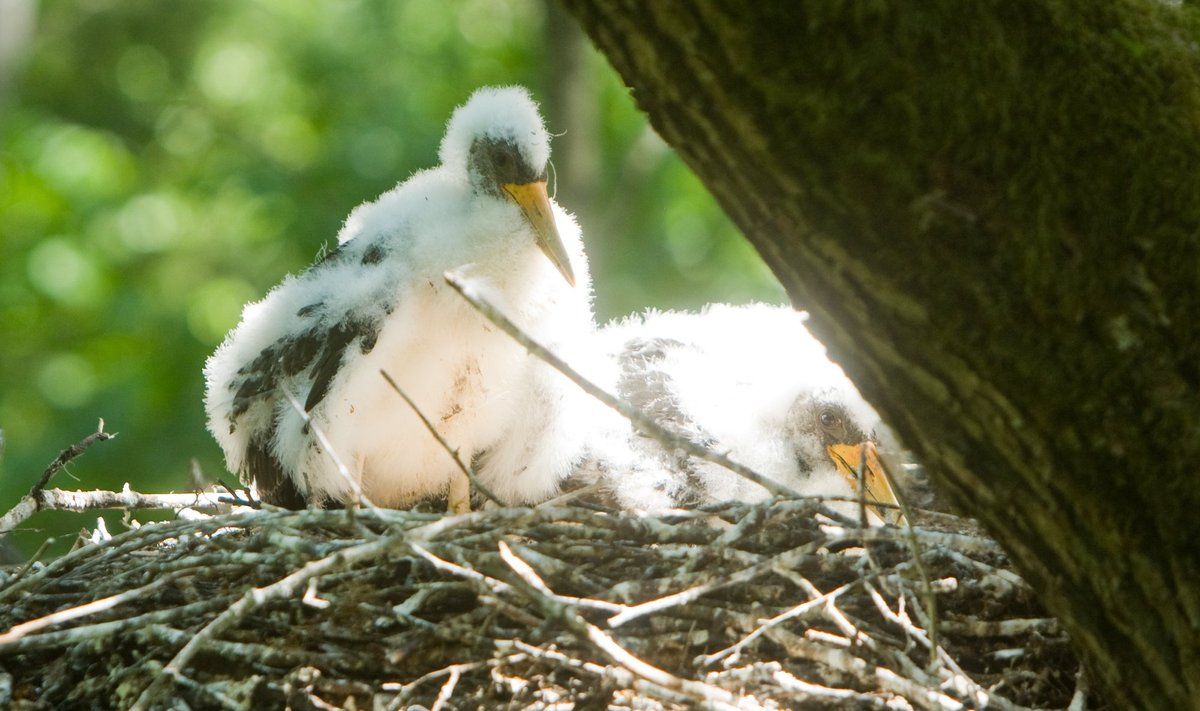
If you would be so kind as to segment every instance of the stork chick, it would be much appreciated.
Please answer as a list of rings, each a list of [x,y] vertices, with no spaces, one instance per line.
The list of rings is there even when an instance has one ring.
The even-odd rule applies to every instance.
[[[650,312],[611,324],[596,334],[597,350],[604,365],[602,379],[622,398],[648,415],[675,434],[722,453],[801,495],[856,497],[860,471],[865,479],[868,502],[895,504],[895,499],[874,447],[875,432],[884,430],[879,417],[804,325],[805,315],[788,308],[758,304],[746,306],[711,305],[700,313]],[[716,464],[689,457],[639,433],[626,421],[606,416],[589,435],[581,463],[576,468],[575,483],[600,483],[617,507],[633,509],[662,509],[728,500],[755,501],[767,498],[767,490]],[[894,510],[871,506],[875,517],[896,521]],[[857,509],[852,503],[833,506],[850,515]]]
[[[376,505],[401,506],[427,496],[448,494],[453,510],[469,509],[468,484],[451,457],[380,375],[386,370],[465,463],[487,450],[477,463],[481,482],[508,504],[541,500],[555,490],[564,455],[552,446],[529,458],[530,442],[554,435],[560,401],[552,393],[566,382],[491,325],[443,283],[443,274],[450,270],[471,281],[527,332],[551,346],[584,338],[593,330],[589,274],[576,221],[548,197],[545,184],[550,141],[537,107],[523,88],[482,88],[452,114],[440,147],[441,165],[417,173],[377,199],[354,208],[338,235],[338,247],[299,276],[289,276],[262,299],[245,307],[241,320],[205,365],[207,423],[225,453],[228,468],[256,486],[263,501],[292,508],[346,500],[357,486]]]

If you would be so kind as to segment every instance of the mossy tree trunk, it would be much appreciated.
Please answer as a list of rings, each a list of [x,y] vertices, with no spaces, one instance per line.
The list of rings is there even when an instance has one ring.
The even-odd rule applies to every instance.
[[[1069,629],[1095,677],[1121,708],[1194,709],[1200,698],[1200,37],[1193,10],[1150,0],[1030,0],[875,2],[695,0],[686,4],[628,0],[563,0],[627,82],[660,134],[680,152],[766,259],[798,305],[812,312],[812,328],[931,472],[942,490],[990,529]]]

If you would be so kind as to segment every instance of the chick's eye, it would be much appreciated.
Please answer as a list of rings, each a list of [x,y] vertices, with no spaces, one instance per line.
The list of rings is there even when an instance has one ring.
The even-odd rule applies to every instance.
[[[819,422],[823,427],[830,428],[837,426],[840,422],[840,417],[835,413],[829,410],[825,410],[819,413]]]
[[[511,170],[514,165],[514,158],[509,152],[498,152],[495,156],[495,163],[498,168],[502,170]]]

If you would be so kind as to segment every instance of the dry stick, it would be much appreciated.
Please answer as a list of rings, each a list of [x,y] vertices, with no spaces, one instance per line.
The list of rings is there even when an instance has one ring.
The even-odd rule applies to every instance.
[[[830,647],[790,633],[784,628],[776,628],[771,631],[772,638],[787,650],[792,657],[805,659],[858,679],[862,684],[876,687],[883,692],[902,697],[925,709],[933,711],[963,711],[965,705],[934,687],[898,674],[890,669],[869,662],[846,649]]]
[[[837,606],[835,599],[829,599],[824,606],[825,616],[839,628],[849,641],[862,645],[875,652],[878,646],[872,638],[853,624]],[[782,576],[789,579],[798,584],[812,597],[822,596],[822,593],[818,587],[798,572],[782,569],[775,571]],[[882,574],[881,571],[861,578],[857,583]]]
[[[859,692],[851,689],[828,687],[799,679],[789,672],[780,669],[773,672],[772,678],[784,691],[826,699],[832,699],[843,702],[854,702],[859,705],[866,705],[878,708],[888,708],[887,702],[878,696]]]
[[[865,707],[884,709],[888,708],[887,701],[879,695],[865,693],[849,689],[832,687],[801,680],[783,669],[779,662],[756,662],[743,667],[708,673],[705,677],[710,680],[717,679],[743,687],[762,677],[768,677],[783,691],[801,697],[790,701],[802,703],[807,701],[807,697],[816,697],[822,700],[838,700],[843,707],[853,701],[854,708]]]
[[[557,594],[548,587],[543,586],[538,591],[562,605],[569,605],[603,611],[607,613],[622,613],[629,609],[626,605],[593,598],[582,598]],[[528,555],[528,551],[523,547],[515,543],[509,544],[505,542],[506,547],[511,551],[514,547]]]
[[[292,407],[301,417],[310,430],[316,437],[320,445],[325,452],[333,461],[340,476],[345,480],[359,505],[376,512],[380,511],[364,493],[359,483],[351,474],[349,470],[337,454],[327,436],[319,426],[313,422],[310,415],[294,395],[288,389],[283,389],[283,393]]]
[[[631,689],[657,699],[688,707],[695,706],[695,698],[676,690],[669,689],[637,677],[627,669],[619,666],[607,666],[575,658],[555,649],[546,649],[515,639],[496,642],[497,648],[503,650],[510,646],[524,651],[531,657],[545,660],[594,675],[619,687]]]
[[[1076,675],[1076,687],[1068,707],[1066,711],[1087,711],[1087,699],[1090,689],[1087,675],[1082,665]]]
[[[37,482],[17,505],[0,517],[0,535],[7,534],[41,509],[41,493],[48,484],[51,478],[60,471],[69,463],[80,456],[96,442],[111,440],[117,433],[104,433],[104,421],[101,417],[98,422],[97,431],[65,449],[45,469]]]
[[[193,522],[176,522],[147,525],[118,537],[112,542],[79,548],[52,560],[39,570],[27,577],[23,577],[26,571],[41,553],[41,549],[14,580],[0,590],[0,602],[13,599],[18,593],[24,592],[34,585],[73,566],[79,568],[88,565],[84,561],[89,558],[120,557],[140,548],[152,545],[177,536],[184,532],[205,532],[228,526],[228,522],[210,519],[200,526]],[[255,511],[237,516],[239,525],[248,526],[272,515],[272,513]],[[299,512],[284,512],[293,516]],[[49,544],[43,544],[43,549]]]
[[[678,677],[637,657],[621,646],[610,636],[575,613],[572,606],[564,605],[543,592],[550,590],[530,565],[517,556],[502,539],[498,544],[501,557],[517,574],[533,601],[546,612],[562,620],[572,631],[584,637],[614,661],[638,677],[671,690],[684,693],[704,703],[719,709],[763,709],[753,699],[735,696],[732,692],[701,682]]]
[[[187,570],[177,570],[159,576],[147,585],[84,604],[61,610],[45,616],[16,625],[0,635],[0,649],[9,646],[29,634],[34,633],[43,628],[110,610],[129,601],[140,599],[154,590],[182,576],[194,572]]]
[[[50,546],[56,542],[56,537],[51,536],[41,542],[38,548],[34,553],[22,566],[17,572],[9,583],[9,588],[16,585],[33,567]]]
[[[432,537],[454,526],[478,520],[478,515],[469,513],[455,516],[448,516],[412,529],[398,531],[393,534],[337,551],[323,558],[311,561],[287,576],[267,586],[251,589],[197,632],[163,669],[163,674],[157,677],[139,696],[131,711],[146,711],[164,689],[165,685],[183,677],[183,670],[204,645],[229,628],[237,624],[255,609],[272,601],[293,596],[311,580],[339,567],[348,567],[383,554],[396,544],[405,545],[412,549],[420,549],[412,542]],[[388,520],[383,511],[372,509],[381,519]]]
[[[418,417],[438,443],[451,457],[460,470],[477,490],[487,498],[501,507],[508,505],[480,482],[472,467],[465,464],[458,454],[440,434],[416,404],[398,385],[386,370],[381,369],[380,373],[392,388],[409,406]]]
[[[947,632],[960,636],[977,638],[1014,637],[1033,634],[1043,637],[1051,637],[1063,634],[1058,618],[1014,618],[994,621],[969,618],[942,622]]]
[[[214,492],[201,492],[170,494],[149,494],[133,491],[127,482],[120,491],[98,490],[87,491],[55,489],[42,489],[35,498],[39,510],[60,510],[78,512],[101,509],[178,510],[188,508],[200,510],[219,510],[232,504],[225,495]]]
[[[659,700],[688,708],[696,707],[696,697],[676,689],[672,689],[638,677],[627,669],[619,666],[607,666],[574,658],[554,649],[545,649],[517,640],[498,641],[496,647],[502,651],[509,647],[522,650],[532,657],[546,660],[594,675],[623,689],[627,688]],[[708,704],[699,708],[725,707]]]
[[[30,495],[35,495],[48,484],[50,479],[59,471],[63,469],[68,463],[81,455],[97,441],[106,441],[115,437],[116,433],[104,433],[104,421],[101,417],[98,421],[97,431],[75,444],[62,451],[43,473],[39,480],[30,491]]]
[[[714,653],[698,656],[695,661],[698,667],[704,667],[727,657],[736,658],[742,649],[764,634],[768,629],[784,622],[807,614],[814,611],[832,601],[855,585],[857,581],[841,586],[827,593],[815,597],[763,622],[749,634],[729,647]]]
[[[527,335],[515,324],[493,306],[480,294],[457,275],[447,271],[444,275],[446,282],[487,319],[506,333],[530,352],[560,372],[587,393],[631,421],[639,430],[669,448],[682,450],[690,455],[721,466],[761,486],[773,495],[795,497],[800,495],[787,487],[747,467],[671,432],[640,410],[600,388],[546,348]]]
[[[438,569],[467,579],[486,586],[496,593],[502,593],[507,591],[511,588],[509,584],[481,573],[470,568],[462,566],[435,555],[423,546],[416,543],[410,543],[409,547],[418,555]]]
[[[6,656],[41,650],[71,648],[82,644],[94,645],[105,639],[116,636],[130,634],[154,624],[175,621],[185,622],[216,609],[225,602],[219,598],[209,598],[176,607],[103,622],[96,622],[61,630],[40,633],[18,639],[5,646],[4,651]]]
[[[221,708],[230,711],[236,711],[245,707],[221,693],[210,688],[204,684],[180,674],[176,680],[179,685],[195,693],[206,702],[206,708],[212,708],[211,704],[217,704]],[[159,675],[162,671],[161,666],[153,659],[146,664],[152,675]],[[191,708],[185,704],[184,708]]]
[[[818,540],[775,555],[765,560],[742,569],[719,579],[692,587],[679,592],[632,606],[607,620],[610,627],[615,628],[639,617],[666,609],[686,604],[708,593],[737,584],[746,583],[768,573],[775,572],[776,567],[789,567],[797,560],[809,556],[822,545],[828,545],[833,542]]]
[[[446,675],[460,675],[464,673],[487,667],[497,667],[504,664],[517,663],[525,659],[528,655],[524,653],[517,653],[500,658],[455,664],[426,673],[411,682],[401,684],[394,682],[385,682],[379,687],[384,691],[396,691],[397,695],[384,707],[386,711],[394,711],[410,697],[415,689],[427,681]]]
[[[1003,711],[1013,711],[1022,708],[997,695],[993,695],[969,677],[965,672],[944,649],[932,645],[927,634],[913,623],[906,614],[899,614],[891,609],[881,595],[869,581],[863,583],[878,610],[884,618],[902,627],[908,636],[923,646],[931,648],[937,660],[948,669],[952,684],[959,692],[971,697],[972,702],[978,707],[994,707]]]
[[[905,538],[921,582],[919,596],[926,609],[926,614],[929,620],[928,632],[931,645],[929,664],[932,669],[938,661],[936,651],[939,647],[939,626],[937,598],[933,591],[931,579],[923,562],[922,550],[913,526],[913,516],[902,489],[893,478],[887,461],[883,461],[883,473],[900,508],[904,521]]]
[[[205,643],[238,623],[253,610],[271,601],[293,596],[311,579],[342,566],[347,567],[382,554],[398,540],[394,535],[340,550],[323,558],[309,562],[291,574],[265,587],[251,589],[196,633],[163,669],[163,674],[158,676],[140,695],[130,711],[145,711],[150,708],[165,686],[182,677],[184,669]]]
[[[461,669],[454,668],[450,672],[447,680],[443,685],[430,710],[431,711],[441,711],[449,701],[461,677]]]

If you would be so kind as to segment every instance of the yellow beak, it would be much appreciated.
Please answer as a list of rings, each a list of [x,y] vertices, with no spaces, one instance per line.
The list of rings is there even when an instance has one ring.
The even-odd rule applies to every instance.
[[[860,470],[865,485],[867,502],[896,505],[898,501],[885,473],[884,467],[872,442],[865,442],[857,445],[842,444],[830,445],[825,448],[838,470],[849,483],[852,489],[857,492]],[[869,506],[870,510],[886,523],[903,524],[903,517],[898,509]],[[863,456],[867,459],[863,467]]]
[[[569,258],[560,238],[554,219],[548,195],[545,180],[522,184],[506,183],[501,185],[502,189],[518,204],[527,220],[534,229],[538,245],[571,286],[575,287],[575,279]]]

